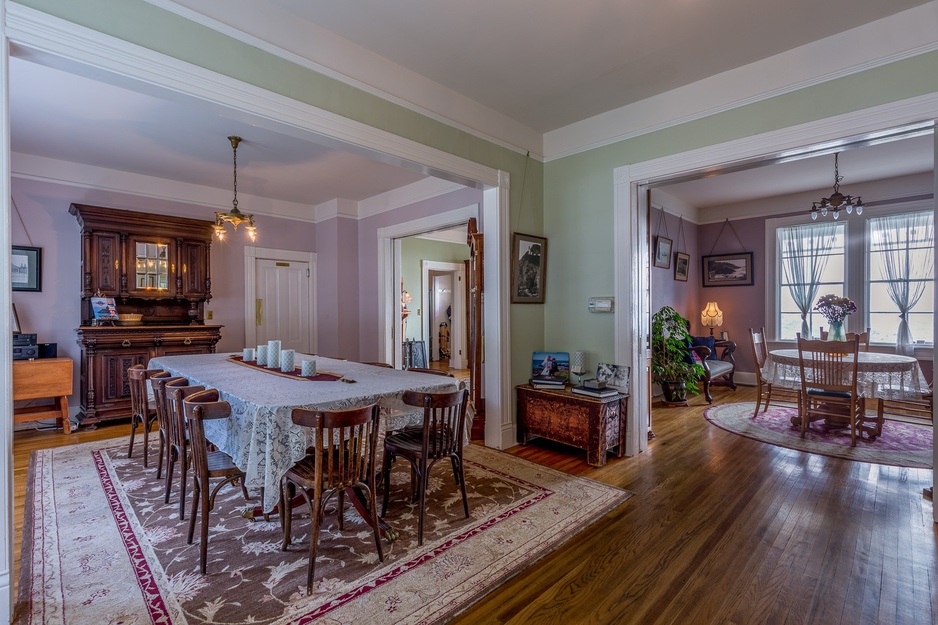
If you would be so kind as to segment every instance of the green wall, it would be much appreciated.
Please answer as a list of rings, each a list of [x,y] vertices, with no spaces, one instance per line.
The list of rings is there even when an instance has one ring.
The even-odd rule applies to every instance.
[[[402,240],[401,245],[401,252],[402,274],[404,287],[413,299],[407,306],[412,313],[408,316],[404,335],[405,339],[423,339],[422,332],[423,316],[426,312],[423,302],[423,293],[426,289],[422,287],[422,261],[427,260],[440,262],[461,263],[469,258],[469,249],[467,245],[409,237]]]

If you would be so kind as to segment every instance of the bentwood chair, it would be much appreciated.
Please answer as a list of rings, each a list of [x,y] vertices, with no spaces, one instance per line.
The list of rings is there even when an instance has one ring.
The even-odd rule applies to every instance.
[[[376,403],[363,407],[337,411],[317,411],[296,407],[292,411],[292,423],[311,430],[314,441],[306,456],[287,471],[281,480],[280,516],[283,532],[282,550],[286,551],[292,542],[292,499],[297,489],[309,508],[311,522],[307,584],[307,595],[312,591],[320,530],[324,519],[326,506],[333,495],[338,494],[337,518],[339,529],[344,530],[345,494],[367,501],[367,514],[361,514],[372,529],[379,558],[383,563],[383,549],[380,541],[375,490],[375,460],[379,430],[379,408]]]
[[[148,467],[149,446],[148,442],[149,434],[157,417],[155,401],[148,399],[147,382],[153,376],[166,374],[160,370],[148,370],[141,364],[131,366],[127,370],[127,375],[130,393],[132,414],[130,439],[128,453],[128,458],[132,457],[135,440],[135,436],[138,425],[143,425],[143,466]]]
[[[774,394],[783,401],[789,401],[800,406],[800,389],[793,389],[775,385],[764,380],[761,373],[768,356],[767,343],[765,337],[765,329],[763,326],[758,333],[751,328],[749,330],[754,360],[756,366],[757,392],[757,402],[753,417],[754,419],[757,415],[764,399],[763,413],[767,410]]]
[[[181,381],[167,383],[166,388],[169,409],[168,414],[168,420],[172,454],[167,454],[168,461],[166,474],[164,503],[169,502],[175,466],[178,462],[180,468],[179,519],[184,521],[185,515],[185,505],[187,486],[187,473],[190,462],[189,453],[191,446],[185,420],[184,401],[189,396],[206,389],[202,385],[189,385],[187,379]]]
[[[398,457],[406,459],[411,465],[411,487],[413,500],[419,500],[418,533],[418,545],[422,545],[429,472],[439,460],[450,459],[456,483],[460,487],[466,518],[470,517],[466,491],[463,457],[463,446],[468,398],[468,392],[464,389],[452,392],[436,393],[405,391],[403,401],[407,405],[423,408],[424,417],[422,428],[412,427],[387,435],[384,442],[383,476],[384,488],[382,515],[386,514],[390,490],[390,471],[393,461]]]
[[[241,488],[245,501],[250,500],[245,484],[245,473],[236,466],[229,455],[219,450],[210,451],[204,430],[204,422],[219,419],[227,419],[231,413],[230,403],[219,400],[218,390],[210,389],[190,394],[183,399],[184,414],[188,429],[191,450],[193,497],[188,529],[187,544],[192,544],[196,520],[201,510],[200,543],[200,571],[204,576],[206,568],[209,520],[210,513],[214,508],[217,493],[225,485],[230,483]],[[221,479],[213,487],[210,481],[214,479]]]
[[[156,375],[150,378],[150,382],[153,394],[159,432],[159,454],[156,479],[161,479],[165,460],[168,468],[168,459],[171,452],[171,442],[168,421],[169,409],[166,392],[166,385],[170,382],[177,382],[186,378],[175,377],[168,373]]]
[[[857,383],[859,343],[856,337],[851,341],[829,341],[806,339],[797,336],[801,379],[801,395],[800,426],[803,439],[810,422],[823,419],[830,425],[850,427],[851,446],[856,446],[856,439],[861,434],[864,417],[864,403],[858,394]]]

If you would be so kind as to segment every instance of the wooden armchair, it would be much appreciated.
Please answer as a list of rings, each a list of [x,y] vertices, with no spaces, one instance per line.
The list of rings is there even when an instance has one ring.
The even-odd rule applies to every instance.
[[[773,395],[780,396],[783,401],[789,401],[801,406],[800,389],[795,389],[778,386],[764,380],[762,376],[761,371],[768,357],[768,351],[765,336],[765,329],[763,326],[758,333],[751,328],[749,330],[754,361],[756,368],[757,388],[758,392],[756,406],[753,416],[755,419],[764,398],[763,413],[768,407]]]
[[[735,391],[737,387],[733,379],[735,372],[735,360],[734,353],[737,347],[736,343],[732,341],[721,341],[711,350],[709,346],[701,343],[703,338],[695,338],[695,344],[690,347],[691,351],[697,353],[701,360],[700,364],[704,367],[704,374],[700,379],[704,395],[708,403],[713,403],[713,398],[711,392],[711,385],[727,386]],[[718,356],[711,357],[717,350],[722,350]]]

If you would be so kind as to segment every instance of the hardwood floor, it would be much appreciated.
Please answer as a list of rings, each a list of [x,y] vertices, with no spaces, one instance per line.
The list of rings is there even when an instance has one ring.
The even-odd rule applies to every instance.
[[[453,621],[459,623],[754,624],[758,623],[881,624],[930,624],[938,622],[936,527],[932,522],[932,503],[922,498],[922,489],[931,485],[932,471],[864,464],[802,453],[749,440],[710,426],[702,416],[707,404],[699,396],[686,408],[656,409],[653,421],[657,438],[638,457],[614,459],[601,469],[586,466],[585,453],[541,440],[509,451],[528,459],[631,490],[636,496],[560,548],[507,582]],[[130,427],[124,423],[67,435],[44,432],[17,432],[14,439],[15,518],[21,520],[29,452],[33,449],[126,435]],[[742,387],[736,393],[717,388],[714,402],[755,400],[754,389]],[[15,557],[18,571],[21,522],[16,522]]]

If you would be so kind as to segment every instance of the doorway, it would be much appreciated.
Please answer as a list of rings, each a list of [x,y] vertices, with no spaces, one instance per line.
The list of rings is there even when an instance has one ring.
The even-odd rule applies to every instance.
[[[246,246],[245,251],[245,346],[251,346],[265,343],[272,339],[281,340],[283,349],[293,349],[300,353],[313,354],[317,352],[316,329],[316,290],[315,286],[316,266],[316,253],[260,248]]]

